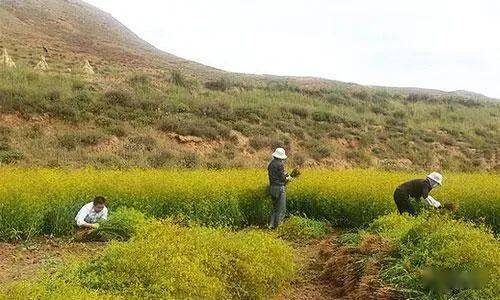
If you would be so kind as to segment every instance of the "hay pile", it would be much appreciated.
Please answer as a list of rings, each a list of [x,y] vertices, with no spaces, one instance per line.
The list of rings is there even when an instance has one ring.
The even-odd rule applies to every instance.
[[[41,55],[40,60],[37,64],[34,69],[38,71],[47,71],[49,68],[49,66],[47,62],[46,63],[46,59],[43,55],[42,57]]]
[[[85,60],[84,64],[82,68],[84,74],[89,75],[94,75],[95,73],[94,68],[93,68],[88,60]]]
[[[1,56],[0,57],[0,65],[2,65],[4,67],[11,68],[15,68],[16,66],[15,62],[12,59],[9,55],[6,49],[3,49],[3,52]]]

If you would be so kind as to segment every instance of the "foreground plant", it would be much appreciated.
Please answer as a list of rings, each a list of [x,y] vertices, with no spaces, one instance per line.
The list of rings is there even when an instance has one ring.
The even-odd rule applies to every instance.
[[[149,221],[142,224],[128,242],[112,242],[100,256],[90,262],[78,263],[73,267],[33,283],[22,283],[6,289],[3,294],[21,298],[62,298],[66,295],[72,299],[81,299],[77,295],[91,295],[98,298],[149,299],[266,299],[271,298],[284,288],[295,275],[294,254],[292,249],[280,240],[268,234],[253,230],[234,232],[227,229],[215,229],[196,226],[185,227],[169,222]]]
[[[368,267],[372,268],[371,276],[378,279],[377,284],[382,287],[400,295],[405,298],[418,299],[494,299],[500,290],[498,279],[500,275],[500,246],[498,241],[487,228],[463,221],[450,219],[450,216],[433,213],[420,216],[415,218],[393,214],[378,218],[368,229],[360,234],[357,243],[349,246],[360,250],[353,260],[366,271]],[[366,264],[371,261],[371,265]]]

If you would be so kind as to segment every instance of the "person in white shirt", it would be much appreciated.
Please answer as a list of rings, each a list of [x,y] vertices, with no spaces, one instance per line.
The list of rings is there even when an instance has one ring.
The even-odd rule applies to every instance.
[[[105,197],[98,196],[91,202],[84,205],[79,211],[75,218],[76,224],[79,228],[89,228],[91,229],[99,227],[99,221],[107,219],[108,215],[108,210],[106,206],[106,201]]]

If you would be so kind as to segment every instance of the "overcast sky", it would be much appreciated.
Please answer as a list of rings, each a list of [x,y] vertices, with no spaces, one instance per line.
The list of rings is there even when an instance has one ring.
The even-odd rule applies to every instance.
[[[109,12],[120,21],[148,42],[167,52],[211,66],[230,71],[263,74],[314,76],[364,84],[394,86],[409,86],[452,90],[465,89],[500,98],[500,1],[420,0],[408,1],[368,0],[164,0],[85,0],[90,3]]]

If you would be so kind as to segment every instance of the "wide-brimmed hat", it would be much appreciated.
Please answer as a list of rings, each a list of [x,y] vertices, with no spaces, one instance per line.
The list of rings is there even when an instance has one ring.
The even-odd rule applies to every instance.
[[[280,159],[287,159],[287,155],[286,154],[285,149],[281,148],[277,148],[273,154],[271,155],[274,157]]]
[[[434,172],[427,176],[427,178],[435,182],[439,185],[441,186],[443,182],[443,177],[440,173]]]

